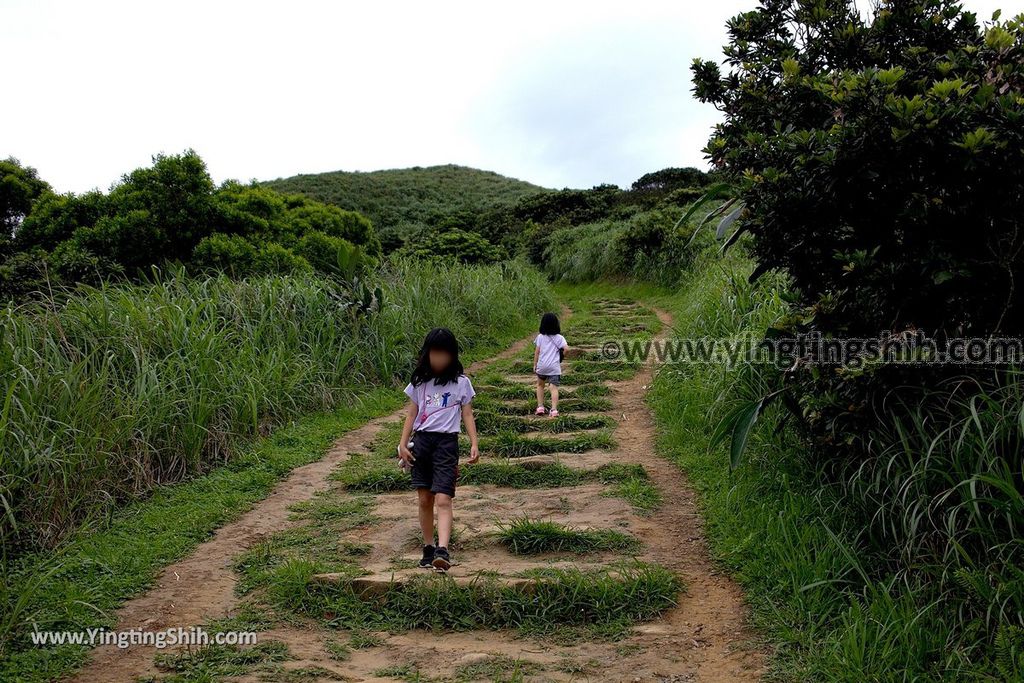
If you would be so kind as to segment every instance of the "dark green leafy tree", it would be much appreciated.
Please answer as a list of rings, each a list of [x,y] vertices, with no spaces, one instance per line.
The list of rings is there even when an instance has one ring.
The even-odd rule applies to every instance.
[[[452,229],[442,232],[429,232],[421,235],[417,240],[406,245],[405,252],[411,255],[424,258],[454,258],[465,263],[487,263],[499,261],[506,257],[504,250],[490,242],[479,234],[458,229]]]
[[[55,194],[32,171],[8,160],[2,168],[5,208],[13,238],[0,241],[0,295],[17,300],[57,283],[95,282],[109,277],[138,277],[166,264],[186,264],[205,270],[222,270],[238,276],[309,271],[312,267],[304,254],[315,259],[317,271],[339,277],[351,277],[380,253],[380,241],[366,217],[298,195],[285,195],[263,186],[229,181],[216,188],[201,158],[192,150],[180,155],[154,157],[152,166],[128,173],[109,193]]]
[[[129,233],[136,231],[140,233],[135,239],[150,241],[150,261],[166,259],[183,261],[187,260],[198,241],[210,233],[215,215],[213,198],[214,184],[202,159],[194,151],[190,150],[181,155],[156,155],[152,167],[138,169],[124,176],[123,181],[111,191],[108,200],[114,213],[119,216],[131,215],[130,224],[113,229],[127,239],[133,239]]]
[[[77,229],[92,226],[103,217],[109,215],[109,205],[106,195],[95,191],[80,195],[46,192],[40,197],[15,233],[15,246],[20,252],[37,248],[52,250],[63,241],[71,239]]]
[[[643,175],[631,185],[631,190],[635,192],[668,192],[682,188],[699,188],[705,186],[708,182],[708,174],[698,169],[690,167],[683,168],[667,168]]]
[[[6,256],[12,235],[32,208],[33,204],[39,196],[50,189],[46,182],[38,178],[38,173],[34,168],[22,166],[15,158],[0,160],[0,257]]]
[[[1024,333],[1024,217],[1024,27],[1021,19],[982,23],[951,0],[881,2],[865,17],[852,2],[836,0],[764,0],[759,8],[730,19],[724,71],[716,62],[697,60],[693,66],[695,95],[719,108],[724,118],[704,151],[738,187],[738,201],[721,222],[727,239],[749,231],[758,272],[782,270],[792,279],[796,308],[787,328],[847,337],[921,330],[938,337]],[[923,373],[909,374],[890,367],[851,374],[824,372],[808,379],[802,411],[808,425],[830,445],[857,443],[875,400],[899,383],[935,381]]]

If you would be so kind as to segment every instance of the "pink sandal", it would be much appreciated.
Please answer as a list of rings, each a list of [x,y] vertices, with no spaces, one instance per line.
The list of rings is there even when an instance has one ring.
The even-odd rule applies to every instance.
[[[547,412],[544,406],[538,406],[535,412],[536,415],[543,415]]]
[[[559,413],[560,412],[556,409],[552,409],[549,414],[552,418],[558,417]]]

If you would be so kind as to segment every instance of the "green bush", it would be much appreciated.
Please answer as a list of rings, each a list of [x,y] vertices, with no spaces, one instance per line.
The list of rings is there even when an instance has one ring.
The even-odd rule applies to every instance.
[[[297,197],[289,197],[289,203],[292,207],[288,217],[295,233],[299,235],[318,233],[326,235],[332,238],[344,240],[350,244],[364,245],[365,250],[371,254],[380,254],[381,248],[370,221],[361,215],[351,211],[344,211],[336,207]]]
[[[1020,454],[1024,448],[1020,420],[1024,404],[1024,383],[1018,373],[1004,373],[979,393],[977,381],[938,386],[925,393],[908,387],[890,396],[891,415],[872,426],[875,450],[847,463],[823,462],[809,453],[804,440],[780,422],[786,412],[779,403],[767,406],[764,418],[753,427],[743,465],[734,469],[720,449],[712,447],[708,425],[777,386],[777,371],[771,366],[745,362],[737,364],[677,364],[658,371],[650,398],[659,420],[661,449],[683,467],[700,494],[708,537],[717,556],[743,585],[753,607],[753,621],[775,646],[768,678],[803,681],[1021,681],[1021,615],[1024,611],[1021,552]],[[755,264],[737,249],[720,258],[717,249],[707,249],[667,307],[675,316],[673,327],[683,339],[706,335],[727,338],[755,335],[788,314],[785,278],[771,274],[749,283]]]
[[[52,283],[96,283],[102,277],[147,276],[153,267],[179,263],[192,264],[203,270],[220,270],[238,276],[307,271],[313,258],[315,268],[324,274],[350,276],[356,272],[364,254],[372,258],[380,255],[380,241],[366,217],[298,195],[284,195],[265,187],[229,181],[216,188],[201,158],[190,150],[182,155],[154,157],[153,165],[127,174],[108,194],[56,195],[33,177],[34,172],[5,161],[0,178],[11,189],[0,188],[0,200],[10,204],[12,238],[0,239],[0,258],[15,259],[0,269],[0,292],[13,300],[42,289],[32,270],[46,273]]]
[[[496,246],[480,235],[476,233],[454,228],[439,232],[426,232],[406,245],[404,252],[421,258],[454,258],[464,263],[493,263],[506,257],[504,250]]]
[[[304,235],[299,241],[296,251],[318,271],[334,275],[343,276],[351,274],[358,270],[359,263],[362,259],[361,253],[356,246],[344,238],[331,236],[320,231],[311,231]]]
[[[108,212],[107,196],[95,191],[79,195],[46,192],[41,195],[14,234],[14,246],[18,251],[27,252],[35,249],[52,250],[60,243],[70,239],[78,228],[93,225]]]
[[[556,230],[547,236],[542,260],[546,271],[555,279],[573,282],[584,282],[616,277],[658,282],[667,285],[674,285],[692,264],[694,256],[706,245],[706,238],[691,242],[692,229],[687,225],[677,226],[679,209],[670,212],[666,207],[638,212],[631,216]]]
[[[14,231],[31,210],[38,197],[50,189],[48,184],[39,178],[36,169],[29,167],[24,167],[14,158],[0,160],[0,245],[7,245]],[[0,256],[7,255],[0,249]]]
[[[248,239],[239,235],[231,235],[220,233],[215,233],[201,240],[193,252],[192,262],[203,270],[210,270],[223,272],[232,276],[243,276],[253,273],[257,249]]]
[[[739,185],[740,230],[751,232],[758,273],[777,268],[792,279],[795,313],[782,327],[837,337],[869,337],[920,330],[935,338],[1024,334],[1024,301],[1017,286],[1024,276],[1024,233],[1020,208],[1024,194],[1024,18],[984,25],[951,0],[875,4],[872,16],[864,17],[855,2],[770,2],[730,20],[725,75],[715,62],[694,63],[695,94],[725,114],[705,152]],[[881,399],[895,386],[911,383],[926,386],[960,368],[929,373],[883,365],[857,373],[829,371],[798,377],[802,421],[832,455],[866,447]]]

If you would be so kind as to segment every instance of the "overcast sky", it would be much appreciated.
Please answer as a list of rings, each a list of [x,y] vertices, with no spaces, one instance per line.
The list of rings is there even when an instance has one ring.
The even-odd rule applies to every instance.
[[[436,3],[188,0],[164,1],[0,0],[0,43],[4,51],[3,103],[0,107],[0,158],[13,156],[34,167],[61,192],[106,189],[126,171],[148,164],[153,153],[195,149],[206,161],[215,179],[269,179],[304,172],[363,170],[454,163],[488,169],[551,187],[586,187],[605,182],[626,186],[643,173],[668,166],[703,165],[701,149],[717,116],[714,109],[691,99],[688,66],[693,57],[720,58],[726,18],[756,5],[755,0],[593,1],[442,2]],[[1022,0],[966,0],[985,20],[1001,5],[1008,15],[1021,11]]]

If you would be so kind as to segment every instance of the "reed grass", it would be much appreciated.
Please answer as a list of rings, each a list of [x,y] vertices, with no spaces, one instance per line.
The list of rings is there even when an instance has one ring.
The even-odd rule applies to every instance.
[[[9,555],[24,547],[51,547],[87,520],[103,519],[117,504],[140,496],[157,486],[193,477],[231,459],[238,437],[263,433],[301,414],[332,408],[352,399],[353,387],[390,382],[408,369],[415,349],[429,327],[450,326],[469,351],[493,346],[553,303],[538,273],[519,263],[475,267],[395,260],[372,277],[384,292],[381,310],[366,316],[354,314],[342,289],[325,279],[276,277],[237,281],[226,278],[192,279],[178,273],[141,286],[113,285],[62,293],[39,307],[7,308],[0,313],[0,511],[0,543]]]

